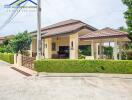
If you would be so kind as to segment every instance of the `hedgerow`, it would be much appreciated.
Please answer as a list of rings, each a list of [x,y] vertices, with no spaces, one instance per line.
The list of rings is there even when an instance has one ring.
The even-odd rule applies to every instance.
[[[8,53],[0,53],[0,60],[1,60],[5,61],[11,64],[15,63],[14,62],[14,54]]]
[[[119,73],[128,74],[132,74],[132,61],[130,60],[121,60],[117,61],[111,60],[67,60],[59,59],[57,60],[39,60],[34,62],[34,70],[35,70],[39,72],[43,72],[60,73]]]

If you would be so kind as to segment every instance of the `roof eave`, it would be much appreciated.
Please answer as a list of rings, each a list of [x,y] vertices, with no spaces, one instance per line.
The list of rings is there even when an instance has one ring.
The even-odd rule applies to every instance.
[[[104,39],[113,38],[126,37],[128,38],[128,35],[126,34],[122,35],[120,35],[108,36],[96,37],[86,38],[81,38],[81,37],[78,39],[83,40],[87,40],[100,39]]]

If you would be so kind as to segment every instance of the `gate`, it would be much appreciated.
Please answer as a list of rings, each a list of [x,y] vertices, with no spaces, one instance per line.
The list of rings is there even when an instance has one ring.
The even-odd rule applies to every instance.
[[[35,59],[35,57],[22,56],[22,66],[26,67],[30,69],[33,69],[34,65],[34,63],[33,63]]]

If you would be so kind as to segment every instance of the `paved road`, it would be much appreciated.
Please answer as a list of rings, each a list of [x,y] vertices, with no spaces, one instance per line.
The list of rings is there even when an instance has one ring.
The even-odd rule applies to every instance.
[[[10,65],[2,62],[0,60],[0,100],[132,100],[132,79],[111,78],[88,77],[41,77],[26,77],[15,71],[11,69],[10,70]]]

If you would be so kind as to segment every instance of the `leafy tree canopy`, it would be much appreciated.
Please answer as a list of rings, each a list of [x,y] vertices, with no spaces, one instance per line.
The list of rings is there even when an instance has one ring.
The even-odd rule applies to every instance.
[[[124,13],[126,21],[128,28],[129,29],[127,29],[130,35],[131,40],[132,38],[132,0],[122,0],[122,1],[128,8],[128,10]]]
[[[18,53],[20,51],[22,53],[26,50],[28,50],[30,48],[31,40],[32,42],[31,37],[27,32],[28,31],[24,31],[26,32],[20,33],[14,37],[15,38],[11,40],[10,43],[10,44],[12,48],[14,53]]]

